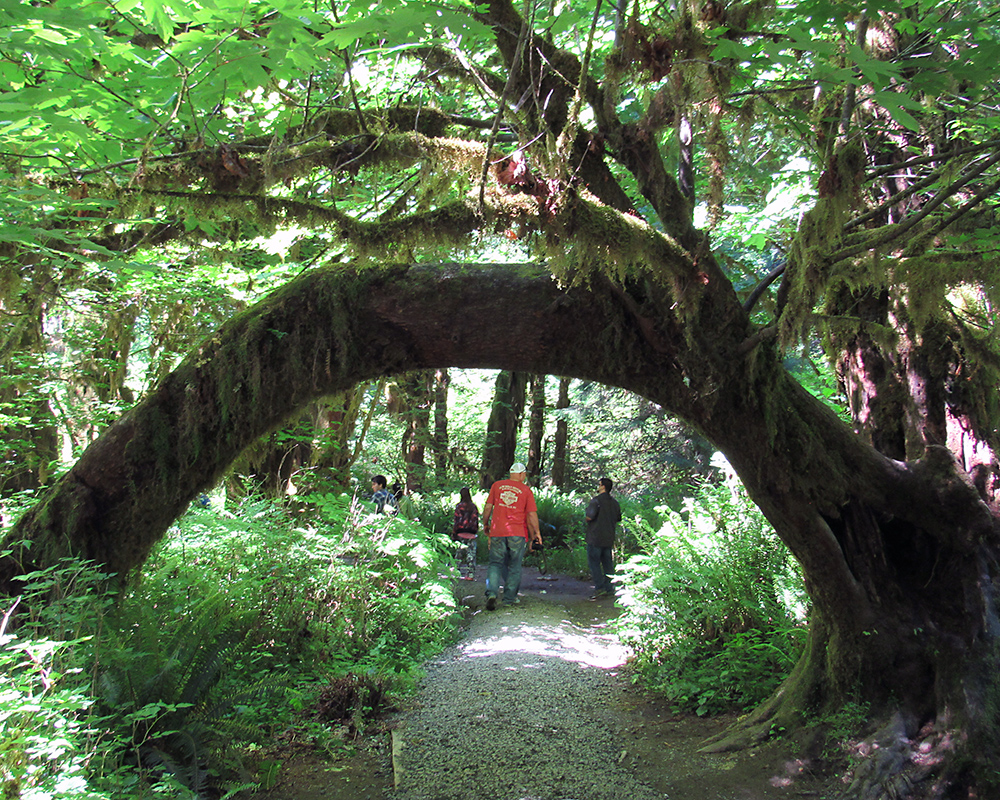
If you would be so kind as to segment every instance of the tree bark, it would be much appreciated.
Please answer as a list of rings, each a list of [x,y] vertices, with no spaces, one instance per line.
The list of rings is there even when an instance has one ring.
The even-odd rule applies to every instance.
[[[428,445],[433,445],[433,437],[430,426],[430,411],[434,396],[434,372],[427,370],[406,373],[400,380],[406,407],[404,414],[405,425],[401,445],[401,454],[405,472],[404,480],[407,492],[422,491],[427,477],[426,452]]]
[[[48,481],[59,452],[58,427],[48,400],[49,393],[44,388],[50,377],[44,365],[44,292],[45,276],[40,274],[35,276],[36,285],[26,287],[21,298],[9,308],[0,297],[0,310],[9,314],[10,319],[0,337],[0,498],[42,486]]]
[[[541,470],[542,445],[544,432],[546,404],[545,391],[546,375],[532,375],[530,381],[530,396],[529,433],[528,452],[526,466],[531,485],[538,487]]]
[[[349,446],[354,435],[368,384],[363,384],[325,399],[314,405],[313,413],[317,442],[312,454],[311,466],[325,474],[325,481],[346,489],[350,484],[350,467],[354,462],[367,429],[360,431],[355,449]]]
[[[944,447],[930,447],[914,462],[893,461],[879,453],[790,377],[775,350],[757,340],[729,283],[711,278],[688,287],[686,310],[658,295],[652,281],[635,290],[605,281],[586,288],[559,284],[549,273],[529,267],[423,265],[352,271],[342,267],[310,271],[230,321],[192,353],[157,389],[107,430],[17,524],[0,549],[12,548],[0,565],[3,588],[16,591],[14,576],[69,555],[84,556],[123,576],[138,567],[165,530],[197,494],[214,483],[243,448],[316,398],[380,376],[451,365],[575,376],[625,388],[651,399],[700,429],[725,455],[801,566],[814,606],[809,648],[777,699],[747,721],[745,736],[761,736],[774,724],[798,723],[805,708],[832,708],[847,698],[862,698],[878,715],[901,709],[910,746],[942,747],[956,724],[977,746],[994,734],[998,691],[992,678],[996,651],[998,522]],[[459,334],[445,327],[460,309],[468,321]]]
[[[443,483],[446,478],[449,464],[448,405],[448,392],[450,381],[450,376],[447,368],[436,370],[434,380],[434,428],[433,445],[435,468],[438,484]]]
[[[493,482],[506,477],[515,457],[518,429],[520,425],[524,407],[527,376],[514,371],[502,370],[497,376],[490,416],[487,425],[481,472],[480,488],[489,489]]]
[[[311,460],[312,448],[311,441],[314,434],[314,418],[312,413],[303,412],[299,417],[280,429],[257,441],[245,452],[247,492],[270,498],[283,498],[295,493],[292,481],[294,474]]]
[[[553,460],[551,474],[553,486],[561,490],[565,490],[568,458],[568,421],[561,415],[557,420],[553,452]],[[558,399],[555,408],[560,411],[569,407],[569,392],[570,378],[560,378]]]

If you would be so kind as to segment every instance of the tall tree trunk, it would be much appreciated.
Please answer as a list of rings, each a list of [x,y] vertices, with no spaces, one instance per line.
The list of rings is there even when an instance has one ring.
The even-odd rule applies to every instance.
[[[399,381],[404,399],[405,407],[403,414],[405,423],[401,446],[401,453],[405,471],[404,481],[408,492],[422,491],[427,477],[426,450],[434,442],[430,425],[430,410],[434,397],[434,374],[430,369],[407,373]]]
[[[101,323],[102,327],[94,332],[94,344],[83,354],[81,363],[66,363],[62,371],[62,377],[67,388],[66,427],[73,445],[81,449],[84,444],[94,440],[122,409],[134,403],[134,395],[127,385],[128,362],[135,333],[134,327],[140,311],[139,303],[131,299],[122,306],[113,309]]]
[[[545,389],[546,375],[532,375],[530,379],[531,395],[529,422],[528,453],[526,464],[529,480],[533,486],[538,486],[540,481],[542,450],[544,432],[546,405]]]
[[[568,421],[564,415],[560,415],[557,420],[553,452],[553,458],[551,474],[553,486],[561,490],[566,490],[566,479],[568,456]],[[569,392],[570,378],[560,378],[558,399],[555,408],[561,411],[570,407]]]
[[[118,403],[131,404],[135,399],[126,384],[128,373],[128,363],[135,334],[135,324],[140,312],[138,301],[131,300],[123,307],[118,307],[109,315],[103,332],[91,352],[90,358],[82,370],[86,381],[101,403]]]
[[[829,298],[827,310],[834,318],[841,314],[859,317],[862,322],[856,331],[833,333],[828,340],[847,394],[856,428],[882,453],[896,459],[919,459],[928,446],[945,446],[973,477],[982,498],[996,508],[1000,474],[996,457],[1000,439],[992,420],[996,419],[996,387],[991,387],[985,400],[980,388],[984,382],[969,380],[966,346],[978,347],[959,315],[939,314],[932,309],[948,308],[943,288],[906,289],[890,279],[883,287],[858,293],[843,287]],[[913,192],[919,177],[910,167],[914,152],[946,154],[968,143],[956,138],[949,125],[912,131],[898,124],[883,125],[849,92],[845,97],[841,126],[843,139],[852,138],[862,142],[867,156],[883,176],[871,187],[875,225],[899,225],[928,201],[923,192]],[[859,46],[865,46],[867,40],[878,41],[882,59],[900,59],[913,47],[926,45],[883,16],[864,17],[857,29]],[[914,9],[901,9],[899,14],[915,21],[919,13]],[[895,255],[905,265],[909,254],[903,249]],[[942,267],[926,265],[927,275]],[[882,254],[888,264],[893,256]]]
[[[518,431],[523,414],[527,381],[527,376],[520,372],[502,370],[497,376],[489,421],[487,425],[481,471],[481,489],[488,489],[493,482],[506,476],[515,458]]]
[[[243,455],[247,472],[244,490],[251,494],[257,494],[270,498],[283,498],[298,492],[292,480],[294,475],[311,461],[312,441],[315,434],[315,414],[312,408],[303,411],[296,420],[279,430],[270,433],[253,444]]]
[[[7,319],[0,340],[0,497],[27,490],[35,489],[45,484],[53,471],[59,454],[57,424],[48,400],[49,392],[44,389],[50,378],[45,365],[44,316],[43,286],[47,283],[44,274],[35,274],[32,285],[22,285],[20,296],[11,302],[0,296],[0,310]]]
[[[314,405],[313,412],[316,441],[311,460],[311,465],[324,474],[325,480],[345,489],[350,486],[350,469],[356,459],[367,429],[365,424],[359,435],[357,445],[352,449],[351,440],[355,433],[365,395],[371,384],[364,382],[347,391],[341,392]],[[376,389],[376,403],[379,398]]]
[[[957,327],[934,321],[917,331],[904,304],[891,304],[887,293],[856,295],[845,290],[828,304],[833,315],[849,307],[867,323],[895,332],[890,343],[869,334],[865,327],[845,334],[831,333],[828,342],[837,355],[838,377],[844,389],[856,430],[882,454],[901,460],[919,458],[927,446],[947,446],[963,469],[972,475],[984,501],[996,505],[1000,476],[995,448],[996,436],[984,419],[990,417],[981,400],[967,393],[967,368],[962,349],[963,332]]]
[[[436,476],[439,484],[443,484],[447,476],[450,458],[449,453],[448,418],[448,392],[450,381],[449,371],[445,368],[435,371],[434,394],[434,418],[435,422],[433,444]]]

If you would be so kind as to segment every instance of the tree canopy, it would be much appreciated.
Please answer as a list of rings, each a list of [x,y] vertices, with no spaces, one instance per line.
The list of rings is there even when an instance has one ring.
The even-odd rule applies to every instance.
[[[126,408],[133,399],[118,367],[134,341],[148,346],[149,377],[163,380],[105,433],[22,521],[15,534],[36,542],[31,559],[55,558],[69,546],[129,570],[182,506],[250,443],[312,399],[369,377],[446,366],[487,366],[584,377],[632,389],[695,425],[725,454],[803,568],[815,607],[810,646],[786,688],[746,726],[751,735],[859,692],[885,713],[903,708],[908,742],[927,729],[941,747],[956,719],[979,737],[994,737],[996,704],[982,675],[997,646],[987,621],[995,614],[998,383],[996,197],[1000,182],[1000,117],[996,107],[1000,27],[993,5],[977,2],[654,3],[389,2],[365,4],[122,2],[100,5],[60,0],[1,9],[0,177],[6,189],[0,226],[0,307],[8,319],[0,355],[14,379],[4,385],[7,459],[44,478],[52,451],[41,395],[50,376],[36,366],[54,322],[71,313],[94,319],[80,392]],[[783,367],[786,355],[822,347],[837,371],[854,430],[804,390]],[[191,354],[175,372],[166,344]],[[927,778],[913,759],[907,781]],[[872,782],[896,770],[876,763]],[[8,558],[8,579],[27,555]]]

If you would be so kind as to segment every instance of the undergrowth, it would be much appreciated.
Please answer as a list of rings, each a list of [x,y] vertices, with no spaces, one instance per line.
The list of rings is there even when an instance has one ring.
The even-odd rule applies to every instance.
[[[65,798],[222,797],[273,779],[277,763],[254,757],[261,744],[282,736],[330,750],[410,686],[422,661],[454,639],[456,614],[447,539],[410,520],[373,515],[345,495],[315,497],[310,520],[292,520],[285,509],[267,502],[247,502],[233,514],[201,508],[189,511],[170,532],[141,571],[116,594],[108,590],[109,580],[86,563],[71,562],[26,577],[26,592],[7,608],[0,631],[0,665],[13,681],[0,695],[0,785],[4,798]]]
[[[110,800],[153,797],[229,797],[248,787],[271,785],[281,768],[272,744],[281,740],[335,754],[355,732],[412,686],[421,663],[454,639],[457,617],[450,524],[456,496],[414,502],[413,517],[378,515],[349,495],[317,494],[292,510],[266,501],[247,501],[232,513],[198,506],[183,516],[137,575],[109,590],[117,582],[88,564],[71,561],[26,577],[26,592],[6,609],[0,625],[0,668],[11,678],[0,692],[0,781],[5,797]],[[795,662],[805,637],[805,602],[801,579],[790,556],[736,483],[702,486],[680,509],[639,507],[625,499],[616,557],[620,562],[621,635],[633,650],[640,679],[678,704],[702,714],[754,705],[773,691]],[[539,490],[538,505],[547,546],[537,565],[545,571],[585,575],[583,510],[589,498]]]
[[[620,601],[625,610],[619,621],[621,638],[633,649],[637,678],[679,706],[702,715],[756,706],[773,692],[794,666],[805,643],[807,602],[799,567],[735,479],[718,485],[703,484],[679,511],[662,508],[662,525],[653,528],[645,518],[631,521],[641,549],[620,567]]]

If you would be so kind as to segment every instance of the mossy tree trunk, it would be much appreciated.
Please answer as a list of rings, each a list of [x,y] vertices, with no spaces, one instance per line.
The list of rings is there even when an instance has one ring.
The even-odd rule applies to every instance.
[[[542,450],[545,420],[546,402],[545,391],[546,375],[531,375],[530,380],[530,399],[528,447],[526,467],[533,486],[538,486],[542,460]]]
[[[436,370],[434,376],[434,426],[433,445],[435,469],[438,482],[443,484],[446,478],[450,460],[449,455],[448,412],[448,391],[450,383],[450,374],[447,368]]]
[[[551,473],[553,485],[560,489],[565,489],[568,457],[568,422],[564,415],[557,418],[553,449],[553,457]],[[555,406],[556,410],[565,410],[570,406],[569,393],[570,378],[560,378],[558,399]]]
[[[405,401],[404,426],[401,444],[401,456],[405,471],[404,480],[407,491],[422,491],[427,477],[426,451],[428,447],[433,445],[433,434],[430,423],[431,408],[434,402],[434,371],[422,370],[404,375],[399,382]]]
[[[245,452],[246,468],[246,483],[249,493],[271,498],[284,498],[297,492],[293,479],[297,472],[310,463],[312,456],[312,443],[315,433],[314,409],[305,410],[294,420],[256,442]]]
[[[508,477],[509,469],[515,459],[517,434],[523,414],[526,395],[527,375],[513,371],[501,370],[496,379],[491,411],[485,434],[485,442],[482,460],[480,489],[489,489],[494,481]]]
[[[45,309],[43,288],[47,279],[44,274],[36,274],[32,283],[24,286],[20,296],[10,302],[0,296],[0,311],[4,312],[4,328],[0,336],[0,497],[38,488],[47,482],[59,453],[59,441],[57,423],[49,404],[49,394],[44,388],[50,379],[45,363],[45,345],[43,333]]]
[[[356,457],[358,448],[351,448],[351,439],[356,431],[362,404],[368,384],[363,384],[339,393],[316,404],[314,414],[318,445],[313,451],[311,466],[323,475],[322,482],[346,489],[350,484],[350,468]],[[365,428],[360,434],[358,444],[363,443]]]
[[[947,447],[972,477],[983,499],[995,506],[1000,485],[1000,465],[990,441],[992,434],[989,424],[993,409],[984,408],[983,400],[969,394],[970,379],[968,363],[963,352],[965,338],[957,320],[949,326],[939,321],[916,331],[905,306],[892,306],[884,293],[853,294],[844,290],[830,305],[833,310],[849,307],[867,322],[884,330],[894,330],[891,347],[862,328],[845,335],[832,334],[829,341],[838,354],[837,368],[856,430],[880,452],[895,459],[917,458],[929,444]]]
[[[169,304],[153,335],[150,358],[160,386],[100,437],[8,536],[0,581],[71,554],[89,556],[119,574],[135,570],[172,520],[256,438],[278,429],[314,400],[373,378],[452,366],[557,374],[618,385],[645,396],[695,426],[722,450],[803,568],[814,609],[808,650],[787,684],[740,732],[747,739],[849,698],[867,702],[881,719],[898,710],[889,762],[869,763],[915,780],[960,762],[944,756],[949,741],[972,755],[996,750],[997,557],[1000,540],[995,513],[940,440],[958,452],[954,426],[970,437],[961,447],[982,459],[991,440],[982,403],[996,403],[995,381],[963,374],[965,359],[935,361],[937,342],[978,346],[941,300],[946,291],[993,286],[988,243],[963,268],[949,235],[971,210],[991,219],[997,143],[980,138],[990,120],[976,116],[966,128],[975,145],[966,157],[943,158],[964,143],[927,89],[962,92],[933,61],[989,82],[991,74],[957,58],[965,46],[946,28],[917,26],[920,7],[906,7],[906,26],[891,14],[849,20],[860,52],[869,24],[890,70],[872,70],[838,47],[837,69],[883,75],[886,91],[812,92],[808,80],[786,97],[811,121],[794,149],[817,154],[817,198],[787,250],[785,311],[756,330],[694,221],[690,173],[676,181],[662,159],[660,133],[677,119],[702,125],[699,137],[682,139],[685,159],[699,140],[707,147],[709,205],[719,213],[728,121],[763,74],[743,74],[726,42],[756,42],[796,30],[774,17],[756,17],[768,4],[679,4],[672,22],[638,12],[617,30],[620,45],[598,70],[527,24],[513,0],[485,0],[471,13],[493,31],[498,55],[460,70],[478,90],[492,85],[507,125],[527,135],[518,170],[503,169],[483,141],[454,141],[443,113],[394,107],[383,125],[358,108],[330,109],[320,125],[282,126],[297,150],[275,171],[257,141],[240,142],[241,175],[212,166],[199,140],[134,141],[142,164],[150,151],[183,166],[133,179],[109,166],[92,185],[101,195],[117,183],[127,215],[95,219],[101,248],[122,254],[180,237],[194,208],[228,241],[234,228],[214,222],[254,220],[254,235],[297,224],[349,242],[360,259],[468,243],[470,234],[523,239],[560,279],[528,266],[311,269],[263,302],[230,320],[174,370],[170,345],[191,310]],[[871,293],[871,322],[891,322],[901,350],[859,337],[845,348],[868,424],[859,436],[789,378],[769,335],[788,347],[809,334],[821,297],[836,296],[840,284]],[[308,187],[329,185],[331,170],[382,175],[419,164],[428,178],[410,212],[403,194],[384,217],[353,216]],[[918,164],[915,153],[941,159],[914,184],[894,165],[884,201],[865,183],[879,164]],[[878,98],[898,90],[922,101],[907,105],[914,130],[906,134]],[[646,103],[620,102],[636,85],[672,76]],[[667,60],[645,65],[636,54],[658,40]],[[85,74],[90,54],[56,66],[58,73]],[[919,301],[940,311],[937,330],[919,318]],[[480,185],[478,201],[458,200],[450,187]],[[995,376],[996,355],[986,348],[977,369]],[[156,221],[115,231],[128,216]],[[511,451],[489,469],[502,474],[514,457]],[[978,116],[980,99],[960,107]]]
[[[63,364],[62,377],[68,389],[66,401],[65,418],[71,440],[82,449],[83,444],[94,440],[113,417],[112,408],[127,407],[134,402],[134,394],[125,382],[128,362],[135,334],[135,324],[140,312],[139,304],[133,297],[120,302],[101,323],[101,328],[92,329],[93,344],[89,349],[89,354],[76,364]]]

